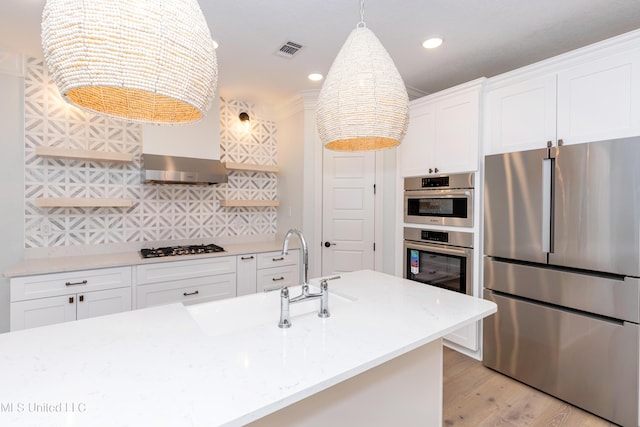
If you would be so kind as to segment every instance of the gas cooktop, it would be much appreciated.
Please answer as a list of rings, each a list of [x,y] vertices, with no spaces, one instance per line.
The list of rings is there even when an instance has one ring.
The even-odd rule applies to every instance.
[[[178,246],[155,248],[144,248],[140,250],[141,256],[144,258],[150,258],[171,256],[186,255],[205,254],[219,252],[224,252],[223,248],[214,244],[209,244],[205,245],[200,245]]]

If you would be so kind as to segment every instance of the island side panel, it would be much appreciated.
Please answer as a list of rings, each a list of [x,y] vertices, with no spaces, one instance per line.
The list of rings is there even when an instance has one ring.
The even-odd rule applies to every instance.
[[[323,427],[335,425],[367,426],[369,427],[399,425],[406,427],[442,426],[442,340],[438,339],[309,397],[305,399],[246,425],[252,427],[288,426],[293,427]]]

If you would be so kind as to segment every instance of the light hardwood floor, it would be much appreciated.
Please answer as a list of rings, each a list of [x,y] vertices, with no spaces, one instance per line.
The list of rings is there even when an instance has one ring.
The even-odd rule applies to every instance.
[[[443,395],[443,427],[485,427],[492,426],[509,427],[522,426],[545,427],[614,427],[615,425],[584,411],[487,368],[477,361],[445,347],[443,367],[444,384]]]

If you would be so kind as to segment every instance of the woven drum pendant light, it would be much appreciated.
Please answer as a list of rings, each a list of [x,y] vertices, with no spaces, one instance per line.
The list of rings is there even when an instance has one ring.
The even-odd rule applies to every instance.
[[[316,114],[317,128],[321,140],[327,149],[342,151],[353,151],[376,150],[397,146],[405,135],[409,119],[408,97],[404,83],[391,58],[375,35],[364,24],[364,0],[361,0],[361,20],[349,36],[334,61],[328,73],[319,95]]]
[[[133,121],[152,123],[182,123],[198,120],[206,113],[212,101],[217,82],[217,67],[215,51],[208,26],[196,0],[46,0],[42,19],[42,42],[45,60],[51,75],[64,99],[84,109],[101,114]]]

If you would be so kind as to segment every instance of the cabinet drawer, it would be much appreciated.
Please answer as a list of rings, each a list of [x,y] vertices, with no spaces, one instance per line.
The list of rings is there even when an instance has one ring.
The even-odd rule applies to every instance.
[[[268,291],[280,288],[286,286],[290,287],[300,285],[300,283],[297,265],[291,265],[289,266],[277,267],[266,269],[258,270],[257,275],[257,292]]]
[[[289,250],[287,255],[283,255],[281,251],[277,251],[269,252],[258,254],[257,265],[258,270],[259,269],[284,266],[289,265],[296,265],[299,261],[299,249]]]
[[[112,268],[89,270],[13,278],[10,282],[10,297],[12,302],[63,295],[72,293],[87,292],[125,287],[131,287],[131,267]]]
[[[483,364],[489,367],[620,425],[637,425],[638,403],[638,389],[639,325],[629,322],[617,322],[601,317],[542,303],[514,298],[485,289],[484,298],[497,304],[497,313],[483,320]]]
[[[136,285],[142,285],[152,283],[177,281],[192,278],[211,276],[236,272],[236,257],[213,257],[194,260],[172,261],[167,261],[150,264],[140,265],[136,267]]]
[[[236,297],[236,277],[235,273],[229,273],[213,276],[195,278],[177,281],[168,281],[157,283],[137,286],[137,309],[142,308],[179,302],[186,304],[190,304],[232,297]]]

